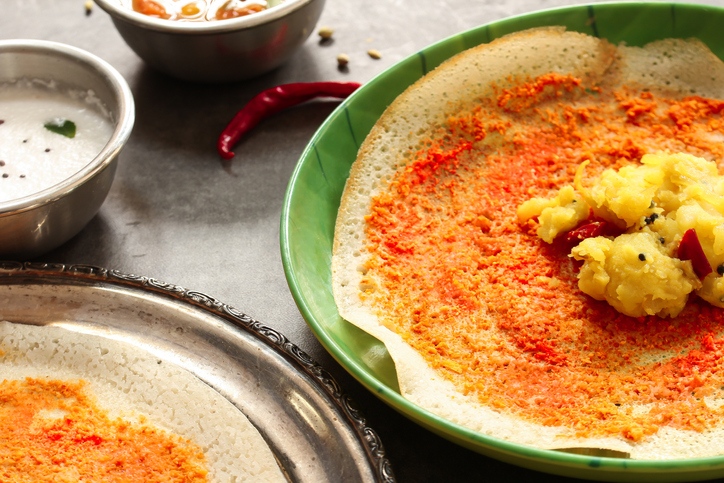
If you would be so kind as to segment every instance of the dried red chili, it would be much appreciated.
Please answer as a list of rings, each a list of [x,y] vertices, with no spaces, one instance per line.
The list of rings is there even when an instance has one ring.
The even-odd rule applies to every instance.
[[[312,82],[310,83],[293,83],[281,85],[261,92],[249,101],[235,116],[223,131],[220,136],[217,143],[217,149],[222,158],[229,160],[235,155],[230,150],[239,140],[243,135],[251,129],[263,119],[286,108],[293,106],[317,97],[330,97],[344,99],[358,88],[361,84],[350,82]]]
[[[713,271],[704,252],[697,235],[694,229],[690,229],[685,232],[679,245],[677,255],[680,260],[692,260],[693,268],[698,277],[702,280],[707,275]]]
[[[565,243],[577,243],[585,239],[600,236],[616,236],[622,233],[620,229],[611,223],[604,221],[598,221],[582,225],[566,234],[565,239]]]

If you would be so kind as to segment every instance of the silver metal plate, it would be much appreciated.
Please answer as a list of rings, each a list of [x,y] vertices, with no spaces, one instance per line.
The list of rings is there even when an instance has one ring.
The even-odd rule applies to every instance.
[[[160,359],[174,363],[188,370],[217,391],[241,410],[264,437],[291,482],[394,482],[394,475],[377,434],[368,426],[353,402],[326,371],[282,334],[207,295],[145,277],[126,274],[93,266],[0,262],[0,319],[18,323],[61,326],[68,330],[94,334],[132,343],[152,353]]]

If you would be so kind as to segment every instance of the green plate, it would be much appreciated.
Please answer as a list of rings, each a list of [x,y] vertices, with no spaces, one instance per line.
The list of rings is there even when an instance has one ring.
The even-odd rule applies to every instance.
[[[720,33],[724,20],[724,9],[710,6],[672,3],[603,3],[553,9],[509,18],[466,31],[437,43],[398,63],[363,86],[336,109],[318,130],[302,155],[289,184],[284,203],[281,222],[281,245],[283,264],[290,289],[303,316],[318,339],[337,361],[361,383],[386,403],[416,423],[464,447],[503,461],[533,469],[566,476],[611,481],[686,481],[710,479],[724,476],[724,456],[704,458],[658,461],[647,461],[577,455],[538,449],[489,437],[445,420],[409,402],[400,395],[393,364],[384,346],[375,339],[342,319],[338,314],[331,289],[331,253],[336,215],[344,185],[360,145],[385,108],[410,85],[446,59],[466,49],[512,32],[538,26],[561,25],[568,29],[606,38],[615,43],[624,41],[629,45],[641,45],[654,40],[673,37],[685,38],[696,37],[705,42],[719,58],[724,58],[724,36]]]

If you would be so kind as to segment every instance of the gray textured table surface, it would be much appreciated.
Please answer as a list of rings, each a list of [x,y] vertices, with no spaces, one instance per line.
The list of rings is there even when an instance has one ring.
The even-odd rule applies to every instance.
[[[327,102],[311,103],[289,110],[263,122],[238,145],[229,171],[223,168],[214,146],[218,135],[237,110],[261,90],[281,83],[326,80],[366,81],[419,49],[460,31],[508,16],[573,3],[565,0],[363,0],[328,0],[319,24],[335,28],[334,42],[323,43],[313,34],[295,56],[279,70],[246,82],[209,86],[177,81],[152,71],[125,45],[106,13],[96,6],[87,16],[83,0],[1,0],[0,37],[54,40],[83,48],[110,62],[128,80],[136,100],[136,123],[131,139],[123,152],[115,183],[99,214],[72,240],[37,261],[89,264],[150,277],[206,293],[281,331],[332,373],[363,410],[371,427],[379,433],[399,482],[478,481],[572,481],[511,466],[463,449],[409,422],[363,388],[330,357],[314,337],[296,307],[283,274],[279,244],[279,226],[284,193],[296,162],[308,141],[336,104]],[[338,70],[335,56],[343,51],[351,57],[348,70]],[[381,51],[383,57],[377,61],[365,54],[369,48]]]

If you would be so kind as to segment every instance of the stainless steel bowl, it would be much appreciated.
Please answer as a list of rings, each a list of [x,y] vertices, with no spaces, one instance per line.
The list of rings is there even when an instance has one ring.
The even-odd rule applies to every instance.
[[[94,0],[100,7],[110,14],[117,29],[131,49],[152,67],[175,78],[199,82],[224,82],[244,80],[267,72],[281,65],[299,48],[312,32],[321,14],[325,0],[287,0],[264,11],[233,19],[202,22],[183,22],[153,18],[134,11],[121,4],[120,0]]]
[[[124,78],[109,64],[88,52],[59,43],[33,40],[9,40],[0,42],[0,84],[23,78],[50,80],[74,89],[92,90],[110,113],[114,128],[111,138],[100,152],[87,166],[65,180],[51,187],[28,196],[0,203],[0,257],[8,259],[32,258],[49,251],[67,241],[81,230],[99,210],[109,191],[115,174],[118,156],[131,133],[135,116],[133,96]]]

